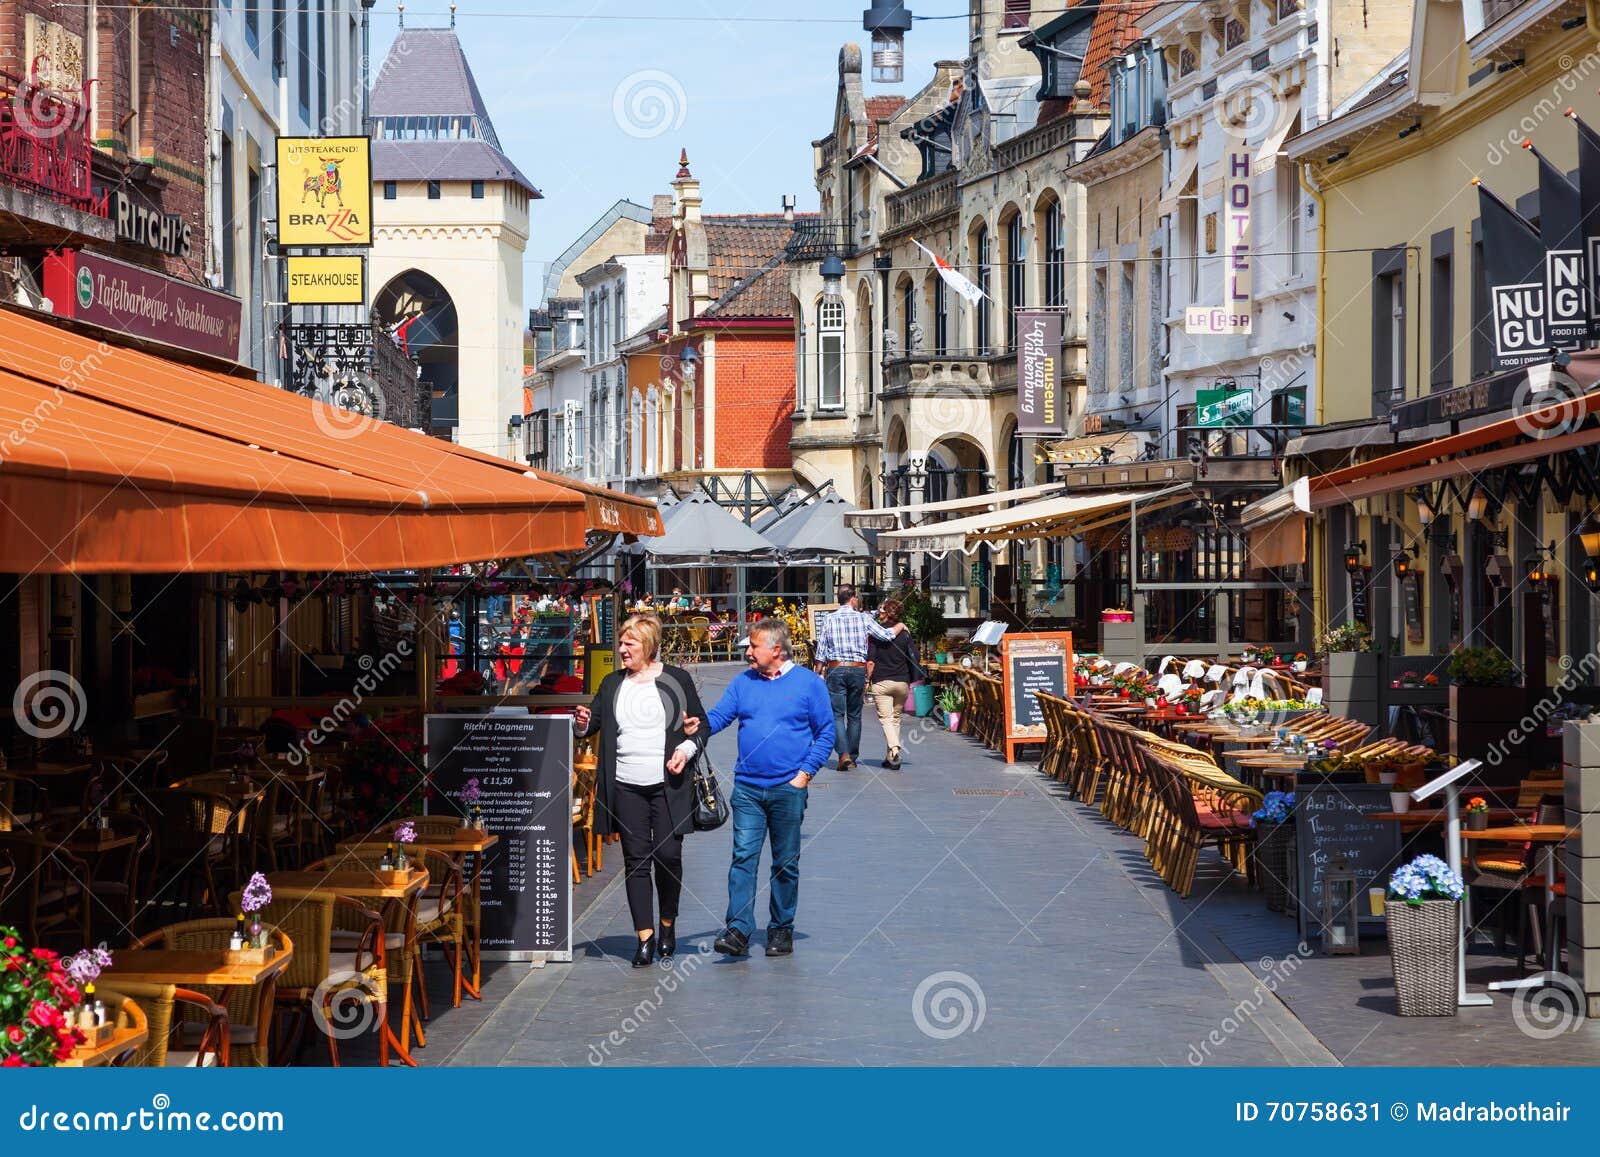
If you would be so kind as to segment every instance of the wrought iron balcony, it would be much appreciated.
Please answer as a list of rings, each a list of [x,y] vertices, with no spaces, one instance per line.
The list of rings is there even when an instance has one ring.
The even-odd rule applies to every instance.
[[[795,223],[793,233],[785,249],[785,258],[792,262],[819,260],[831,256],[843,258],[853,257],[856,253],[854,232],[849,220],[802,220]]]
[[[382,326],[370,321],[364,324],[288,323],[283,328],[289,355],[289,380],[294,391],[356,413],[407,428],[431,430],[431,393],[418,381],[418,368]]]
[[[86,101],[73,99],[79,94],[53,88],[0,71],[0,181],[28,190],[83,211],[105,215],[104,197],[97,201],[91,187],[91,135]]]

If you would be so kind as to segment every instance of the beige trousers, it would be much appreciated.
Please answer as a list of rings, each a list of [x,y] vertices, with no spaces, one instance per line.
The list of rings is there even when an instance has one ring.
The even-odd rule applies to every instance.
[[[909,686],[906,682],[876,681],[868,685],[867,692],[874,701],[879,720],[883,730],[888,748],[892,751],[900,747],[900,724],[904,706],[909,694]]]

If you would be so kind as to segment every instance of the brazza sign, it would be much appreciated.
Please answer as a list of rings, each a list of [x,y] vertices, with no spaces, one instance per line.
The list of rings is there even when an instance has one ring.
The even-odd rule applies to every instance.
[[[281,137],[276,140],[278,240],[285,247],[371,247],[372,190],[370,164],[370,141],[364,137]]]

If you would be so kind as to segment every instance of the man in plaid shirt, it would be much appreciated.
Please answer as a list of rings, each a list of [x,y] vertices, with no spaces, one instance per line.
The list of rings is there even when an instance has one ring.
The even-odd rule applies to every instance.
[[[818,629],[815,657],[824,674],[835,721],[835,743],[839,771],[847,770],[858,762],[866,662],[869,637],[888,642],[907,629],[904,623],[896,623],[893,629],[883,627],[874,617],[859,610],[856,591],[851,584],[841,584],[836,588],[841,607],[823,618]]]

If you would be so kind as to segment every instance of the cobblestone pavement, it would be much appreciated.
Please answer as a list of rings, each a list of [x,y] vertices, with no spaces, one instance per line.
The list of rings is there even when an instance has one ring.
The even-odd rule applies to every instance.
[[[916,724],[901,773],[881,769],[882,737],[869,719],[859,772],[826,771],[812,794],[805,826],[796,952],[790,959],[754,957],[734,962],[709,953],[724,912],[731,832],[692,835],[686,843],[686,893],[676,967],[635,972],[629,965],[634,938],[623,895],[615,879],[576,924],[574,963],[530,970],[449,1059],[462,1064],[1157,1064],[1180,1065],[1215,1032],[1225,1041],[1230,1064],[1332,1063],[1332,1058],[1278,1002],[1251,996],[1255,978],[1146,871],[1137,843],[1062,795],[1028,765],[1012,769],[970,740]],[[735,669],[725,665],[700,669],[707,695],[718,695]],[[733,766],[732,732],[713,740],[712,754],[725,771]]]
[[[860,772],[824,771],[806,817],[796,955],[765,959],[759,932],[751,959],[732,963],[709,951],[724,915],[730,832],[690,836],[678,962],[672,969],[631,970],[633,934],[620,884],[620,847],[607,846],[604,870],[575,889],[574,963],[548,966],[490,965],[484,1000],[449,1010],[446,969],[429,965],[436,1008],[423,1065],[854,1065],[1213,1065],[1592,1064],[1600,1062],[1600,1036],[1592,1026],[1540,1040],[1518,1030],[1510,997],[1447,1019],[1397,1017],[1384,941],[1365,941],[1361,957],[1322,957],[1299,942],[1293,918],[1266,912],[1262,898],[1207,853],[1190,899],[1180,901],[1149,869],[1136,841],[1024,763],[1012,769],[973,741],[910,719],[904,771],[881,769],[882,735],[866,720]],[[1482,945],[1468,961],[1472,985],[1509,974],[1509,962]],[[718,695],[735,669],[723,664],[699,670],[706,696]],[[729,732],[713,740],[712,753],[726,775],[733,764],[734,737]],[[351,1063],[369,1063],[362,1040],[345,1046]],[[322,1061],[314,1043],[301,1063]]]

